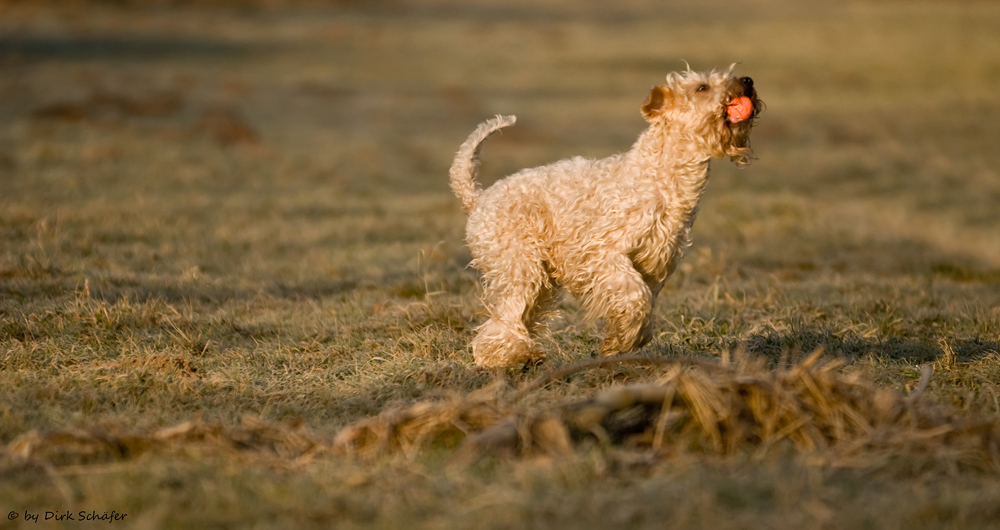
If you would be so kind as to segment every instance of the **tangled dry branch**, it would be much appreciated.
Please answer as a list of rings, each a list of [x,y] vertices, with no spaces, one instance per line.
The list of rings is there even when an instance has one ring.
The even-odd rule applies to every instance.
[[[435,403],[424,402],[367,420],[341,430],[334,443],[335,449],[365,454],[399,448],[408,453],[443,436],[459,434],[465,441],[460,453],[468,457],[494,452],[566,454],[584,442],[652,449],[657,451],[694,450],[726,454],[745,452],[765,453],[774,445],[786,441],[802,452],[825,451],[848,457],[884,450],[924,451],[984,466],[1000,467],[1000,426],[993,421],[962,418],[945,408],[918,400],[931,378],[928,366],[916,391],[908,397],[889,389],[877,387],[857,374],[844,374],[838,361],[822,363],[819,351],[789,369],[769,371],[760,363],[746,363],[733,367],[664,359],[635,359],[644,363],[670,365],[665,374],[653,383],[611,387],[588,399],[525,411],[495,402],[456,399]],[[531,391],[573,371],[566,368],[527,387]]]

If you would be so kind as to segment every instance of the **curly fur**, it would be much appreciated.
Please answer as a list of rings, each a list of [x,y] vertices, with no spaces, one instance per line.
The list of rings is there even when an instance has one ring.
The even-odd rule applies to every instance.
[[[690,241],[689,236],[707,180],[710,158],[728,157],[741,166],[753,159],[748,137],[755,119],[763,107],[749,78],[736,78],[727,71],[670,73],[665,84],[653,87],[641,110],[649,125],[629,151],[598,160],[578,157],[515,173],[483,191],[476,186],[479,146],[490,134],[515,122],[514,116],[499,116],[478,126],[461,147],[450,170],[450,185],[468,214],[467,242],[474,258],[471,264],[482,272],[483,298],[490,318],[480,327],[471,347],[477,365],[506,366],[536,361],[543,357],[532,337],[557,301],[560,287],[581,298],[591,319],[603,318],[607,326],[599,350],[602,356],[633,351],[652,339],[650,316],[657,295]],[[726,104],[740,95],[750,97],[754,108],[750,118],[733,124],[727,115]]]

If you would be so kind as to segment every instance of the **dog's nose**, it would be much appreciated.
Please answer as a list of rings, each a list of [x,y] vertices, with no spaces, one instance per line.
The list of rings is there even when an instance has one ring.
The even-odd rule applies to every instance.
[[[744,77],[740,80],[741,82],[745,88],[749,88],[753,87],[753,82],[752,78],[748,77]]]

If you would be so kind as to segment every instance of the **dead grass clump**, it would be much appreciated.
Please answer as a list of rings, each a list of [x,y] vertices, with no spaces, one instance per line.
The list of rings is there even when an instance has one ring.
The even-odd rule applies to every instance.
[[[4,452],[15,461],[59,465],[73,465],[90,464],[134,458],[147,453],[234,453],[256,457],[270,457],[282,460],[294,460],[302,458],[324,448],[324,444],[302,425],[292,426],[275,425],[245,416],[240,426],[226,427],[218,423],[205,422],[197,418],[169,427],[153,430],[131,432],[119,426],[105,425],[82,429],[63,430],[46,433],[32,430],[20,435],[7,445]]]
[[[31,117],[40,122],[63,122],[87,124],[97,126],[122,126],[135,119],[160,119],[157,129],[174,137],[207,137],[221,146],[258,143],[258,133],[237,109],[226,105],[210,106],[199,111],[189,128],[180,128],[161,119],[175,117],[182,109],[185,103],[181,94],[175,91],[165,91],[134,95],[104,90],[100,90],[79,101],[58,101],[35,108],[31,113]]]
[[[412,458],[421,448],[431,445],[456,446],[464,439],[497,424],[507,413],[496,401],[473,396],[466,398],[455,397],[441,402],[422,401],[410,406],[392,410],[343,429],[337,434],[333,442],[333,447],[341,451],[369,456],[390,451],[400,451]]]
[[[209,137],[222,146],[229,146],[234,144],[245,143],[253,144],[258,141],[257,133],[236,109],[224,106],[205,109],[201,112],[193,128],[194,132]]]
[[[144,356],[124,356],[114,360],[95,362],[93,367],[117,373],[128,373],[144,369],[150,372],[169,374],[179,374],[187,376],[199,376],[197,366],[188,358],[182,355],[158,353]]]
[[[528,411],[498,401],[454,400],[444,403],[421,402],[404,409],[395,410],[344,429],[333,443],[336,448],[361,453],[397,448],[411,454],[422,444],[433,444],[436,435],[467,435],[463,453],[469,457],[498,450],[525,454],[566,454],[582,443],[652,449],[661,452],[694,450],[726,454],[745,452],[763,455],[775,444],[786,441],[802,452],[822,452],[849,459],[864,455],[884,455],[886,451],[921,452],[982,466],[1000,466],[1000,426],[984,419],[958,417],[949,410],[917,399],[930,380],[930,370],[926,369],[920,388],[910,397],[874,385],[857,374],[842,374],[840,361],[820,363],[821,352],[817,352],[804,361],[786,370],[768,371],[762,362],[743,363],[737,367],[719,366],[691,369],[681,360],[660,360],[671,368],[657,382],[608,388],[590,399]]]
[[[32,113],[33,118],[41,120],[66,121],[74,122],[85,121],[115,121],[129,117],[162,117],[169,116],[179,111],[183,105],[183,98],[177,92],[158,92],[141,95],[130,95],[107,91],[96,91],[81,102],[56,102],[36,108]]]

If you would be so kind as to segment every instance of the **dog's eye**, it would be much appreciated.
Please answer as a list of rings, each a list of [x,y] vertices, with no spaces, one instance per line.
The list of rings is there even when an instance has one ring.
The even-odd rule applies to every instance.
[[[701,84],[697,87],[697,91],[700,92],[702,92],[708,90],[709,86],[706,84]]]

